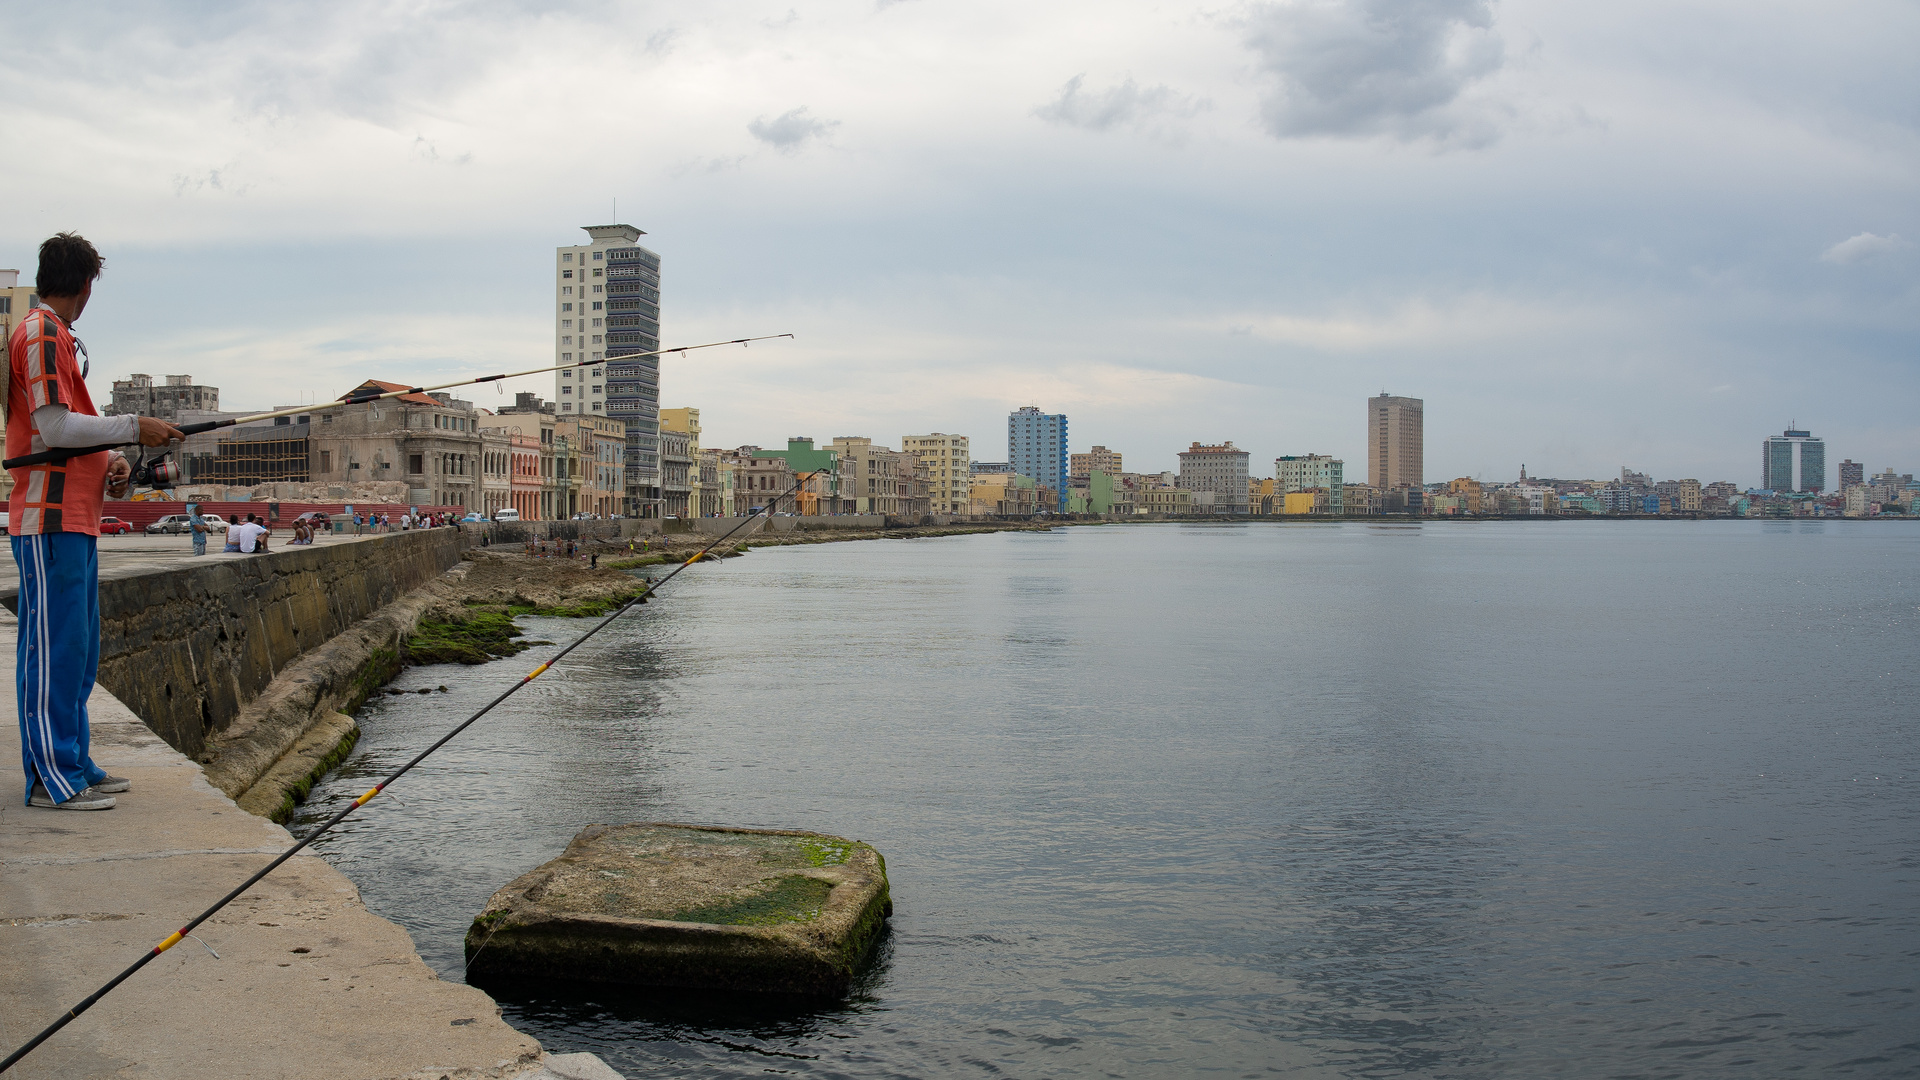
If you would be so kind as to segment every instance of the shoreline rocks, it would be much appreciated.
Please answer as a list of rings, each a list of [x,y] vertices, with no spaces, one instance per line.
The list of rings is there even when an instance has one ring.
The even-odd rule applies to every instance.
[[[868,844],[813,832],[642,823],[589,826],[576,836],[564,853],[496,891],[466,936],[469,980],[533,977],[558,980],[827,996],[845,995],[893,910],[882,856]]]

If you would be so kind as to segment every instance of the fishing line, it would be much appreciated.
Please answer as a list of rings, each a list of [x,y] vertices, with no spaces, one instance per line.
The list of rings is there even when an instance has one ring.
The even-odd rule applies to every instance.
[[[751,342],[795,337],[790,332],[627,354],[615,358],[572,362],[518,372],[490,375],[430,386],[414,387],[372,394],[355,395],[322,405],[302,406],[219,420],[176,426],[186,436],[239,424],[374,402],[412,394],[418,394],[556,371],[618,363],[627,360],[737,344],[744,347]],[[71,458],[137,444],[138,440],[74,448],[55,448],[4,460],[0,468],[12,469],[66,461]]]
[[[154,959],[192,935],[193,930],[373,798],[413,768],[637,604],[645,603],[646,599],[688,567],[701,560],[749,524],[769,517],[781,500],[795,495],[821,472],[817,470],[801,476],[793,486],[763,507],[760,513],[747,517],[659,580],[648,583],[644,589],[480,709],[297,842],[174,933],[164,939],[120,973],[0,1062],[0,1073],[8,1069]]]

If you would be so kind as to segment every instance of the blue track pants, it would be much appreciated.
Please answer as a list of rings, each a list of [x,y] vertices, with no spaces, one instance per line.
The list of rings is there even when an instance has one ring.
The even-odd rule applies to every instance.
[[[101,637],[95,538],[80,533],[11,537],[12,552],[20,572],[19,621],[16,666],[17,703],[28,798],[35,778],[43,782],[56,802],[63,802],[108,775],[90,760],[87,701],[96,679]]]

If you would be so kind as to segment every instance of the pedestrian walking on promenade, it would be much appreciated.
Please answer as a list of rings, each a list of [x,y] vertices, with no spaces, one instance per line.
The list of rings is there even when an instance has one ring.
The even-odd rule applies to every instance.
[[[8,533],[20,577],[16,691],[28,806],[109,810],[131,782],[107,774],[91,758],[87,702],[97,674],[101,636],[98,590],[97,540],[103,499],[125,495],[132,467],[118,451],[100,451],[55,462],[14,469]],[[77,448],[124,442],[160,447],[185,436],[175,425],[146,416],[99,417],[87,390],[83,348],[71,330],[86,307],[104,262],[91,244],[77,235],[63,232],[42,243],[35,286],[43,305],[22,314],[8,341],[6,457],[18,457],[52,448]]]

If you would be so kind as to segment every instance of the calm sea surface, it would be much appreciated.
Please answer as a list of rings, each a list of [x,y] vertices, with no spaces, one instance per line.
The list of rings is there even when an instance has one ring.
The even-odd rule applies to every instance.
[[[592,988],[492,987],[511,1021],[555,1051],[592,1050],[630,1076],[1064,1077],[1733,1077],[1920,1075],[1920,672],[1920,529],[1898,523],[1593,523],[1146,525],[772,549],[693,569],[471,730],[319,846],[447,979],[461,979],[463,931],[495,887],[550,858],[586,823],[664,820],[820,830],[871,841],[887,858],[897,910],[879,957],[852,1000],[831,1006]],[[331,812],[556,649],[476,668],[412,668],[395,686],[452,689],[370,703],[355,756],[316,791],[304,821]],[[586,623],[525,618],[531,636],[567,641]]]

